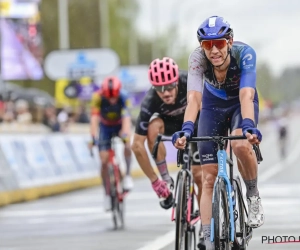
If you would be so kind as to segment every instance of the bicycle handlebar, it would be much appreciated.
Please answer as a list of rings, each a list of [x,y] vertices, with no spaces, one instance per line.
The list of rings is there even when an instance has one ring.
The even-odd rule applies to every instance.
[[[201,137],[193,137],[189,139],[188,138],[188,142],[192,142],[209,141],[213,141],[217,143],[218,144],[222,143],[226,140],[239,140],[246,139],[246,137],[244,136],[205,136]],[[160,142],[163,141],[172,141],[172,137],[170,136],[164,136],[160,134],[159,134],[156,139],[152,152],[152,156],[155,160],[157,158],[158,148]],[[263,161],[262,155],[260,150],[259,145],[252,145],[257,158],[258,163],[261,163],[259,162]]]

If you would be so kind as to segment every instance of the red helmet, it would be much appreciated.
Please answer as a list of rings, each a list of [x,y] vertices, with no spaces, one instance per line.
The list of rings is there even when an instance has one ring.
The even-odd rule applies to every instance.
[[[174,60],[170,58],[166,57],[165,56],[162,60],[158,59],[153,60],[150,65],[149,68],[148,73],[148,77],[152,85],[156,86],[160,86],[167,85],[173,83],[177,81],[179,77],[179,71],[178,66]]]
[[[118,97],[120,93],[121,88],[121,84],[120,80],[116,77],[107,77],[103,80],[102,85],[102,95],[107,98]]]

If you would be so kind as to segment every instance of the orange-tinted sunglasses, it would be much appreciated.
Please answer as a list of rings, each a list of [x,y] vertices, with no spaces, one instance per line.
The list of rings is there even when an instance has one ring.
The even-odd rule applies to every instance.
[[[201,41],[201,47],[206,50],[211,50],[213,47],[214,46],[218,49],[220,50],[224,48],[227,45],[228,41],[227,39],[223,38],[222,39],[206,40]]]

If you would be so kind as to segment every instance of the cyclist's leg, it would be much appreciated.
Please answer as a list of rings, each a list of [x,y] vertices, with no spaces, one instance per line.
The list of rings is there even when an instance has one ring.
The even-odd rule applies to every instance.
[[[246,194],[249,207],[249,213],[248,222],[249,226],[253,227],[257,227],[261,226],[264,222],[263,208],[262,207],[258,189],[257,184],[257,176],[258,172],[257,167],[257,161],[255,153],[252,149],[252,145],[246,140],[236,140],[231,142],[232,148],[234,153],[238,159],[240,164],[238,164],[239,170],[245,183],[246,189]],[[241,126],[242,118],[241,114],[240,105],[238,105],[235,109],[233,113],[231,123],[232,135],[242,135],[242,131]],[[257,125],[258,117],[258,104],[254,103],[255,120]]]
[[[161,117],[157,116],[152,119],[151,118],[148,128],[147,140],[149,149],[151,150],[153,148],[156,138],[158,134],[173,135],[171,134],[177,131],[175,129],[181,128],[179,130],[182,128],[177,124],[172,123],[173,128],[171,129],[170,123],[165,119]],[[155,161],[158,169],[160,173],[162,179],[168,183],[173,184],[173,182],[168,171],[166,160],[166,150],[164,144],[165,143],[160,143],[159,145],[157,157]]]
[[[99,146],[99,156],[101,164],[101,177],[105,192],[104,205],[104,206],[106,210],[110,210],[111,208],[111,204],[109,194],[109,184],[107,178],[108,180],[108,170],[107,166],[109,159],[109,151],[107,150],[111,149],[111,144],[112,132],[111,128],[102,124],[100,124],[99,139],[99,143],[98,148]]]
[[[210,242],[211,228],[212,206],[212,196],[214,183],[217,175],[217,152],[218,148],[216,143],[212,142],[198,142],[198,147],[201,165],[200,172],[202,168],[202,194],[200,203],[200,207],[201,219],[203,228],[203,232],[205,240],[205,245],[207,249],[214,249],[214,245]],[[198,125],[198,136],[208,136],[223,135],[226,129],[226,125],[225,112],[221,109],[207,109],[203,107],[200,113],[200,119]]]
[[[132,189],[134,185],[131,175],[131,164],[132,154],[130,142],[131,133],[129,130],[127,133],[126,131],[127,139],[124,144],[124,157],[126,164],[126,172],[123,181],[123,186],[126,191],[127,189],[127,191]],[[118,130],[118,134],[121,130],[121,126]]]

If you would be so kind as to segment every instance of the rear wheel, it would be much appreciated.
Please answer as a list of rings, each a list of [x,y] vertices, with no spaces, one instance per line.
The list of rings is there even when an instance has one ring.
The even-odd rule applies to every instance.
[[[226,186],[223,180],[223,179],[220,178],[216,184],[214,191],[214,196],[212,212],[212,217],[214,221],[214,239],[215,249],[222,250],[229,250],[229,240],[230,224],[229,220],[228,199],[226,190]]]

